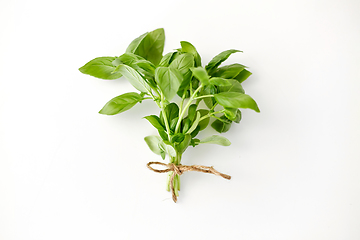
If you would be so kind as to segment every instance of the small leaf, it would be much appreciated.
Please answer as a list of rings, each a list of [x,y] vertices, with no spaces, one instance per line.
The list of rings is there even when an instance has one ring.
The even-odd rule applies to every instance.
[[[231,142],[226,138],[222,136],[214,135],[213,136],[206,138],[200,141],[201,144],[207,143],[210,144],[217,144],[223,146],[227,146],[231,145]]]
[[[188,109],[188,116],[187,116],[193,123],[195,116],[196,118],[196,111],[197,105],[195,104],[191,104]]]
[[[182,48],[181,49],[182,52],[190,53],[193,54],[195,61],[195,67],[201,66],[201,58],[195,47],[190,43],[185,41],[181,41],[180,43]]]
[[[172,157],[176,157],[176,152],[174,148],[170,145],[165,145],[165,148],[168,155]]]
[[[143,98],[140,94],[133,92],[129,92],[131,93],[126,93],[116,97],[112,99],[108,102],[105,105],[99,112],[101,114],[110,115],[114,115],[125,111],[133,107],[136,103],[140,102]]]
[[[224,116],[220,117],[221,120],[217,119],[211,125],[217,132],[222,133],[226,132],[230,129],[231,125],[232,122],[229,120]]]
[[[176,57],[171,63],[169,67],[178,69],[183,76],[189,72],[190,72],[190,68],[194,67],[194,56],[189,53],[185,53]]]
[[[171,143],[180,143],[184,140],[185,136],[183,133],[178,133],[174,135],[171,137]]]
[[[194,76],[204,85],[208,85],[210,84],[209,79],[210,78],[208,74],[204,68],[202,67],[197,67],[195,68],[191,68],[191,72],[192,71]]]
[[[217,91],[215,87],[216,86],[208,85],[206,86],[205,86],[201,92],[201,95],[210,95],[210,94],[212,95],[216,93],[217,93]],[[203,99],[205,100],[204,101],[207,107],[210,109],[212,108],[216,101],[215,100],[213,97],[207,97]]]
[[[191,137],[189,134],[186,134],[183,140],[177,147],[179,152],[182,153],[184,152],[189,145],[190,143],[192,138]]]
[[[239,73],[235,78],[237,80],[241,83],[247,79],[252,73],[249,71],[245,69]]]
[[[160,61],[161,62],[157,65],[160,67],[168,67],[170,65],[173,55],[176,55],[174,54],[178,52],[171,52],[166,54],[165,54]]]
[[[211,85],[220,86],[231,86],[231,84],[228,79],[218,77],[214,77],[210,79],[210,83]]]
[[[164,141],[168,141],[168,139],[169,141],[168,136],[164,129],[160,129],[162,130],[158,129],[158,132],[160,136]]]
[[[238,109],[237,108],[236,116],[235,120],[232,120],[236,123],[239,123],[241,121],[242,115],[240,110]]]
[[[114,72],[116,66],[111,63],[117,58],[113,57],[99,57],[90,61],[83,66],[79,68],[79,71],[85,74],[87,74],[97,78],[109,80],[117,79],[121,77],[123,75],[119,72]]]
[[[179,70],[173,68],[167,67],[157,67],[155,71],[155,80],[157,83],[160,89],[163,93],[165,97],[168,101],[171,101],[172,99],[176,94],[178,90],[183,79],[183,78]]]
[[[148,136],[144,138],[144,139],[151,151],[153,151],[155,154],[160,155],[161,155],[161,151],[162,151],[159,146],[159,143],[161,143],[162,139],[158,136],[151,135],[153,136]]]
[[[157,129],[159,130],[163,130],[165,129],[161,122],[160,118],[155,115],[152,115],[144,117],[146,119]]]
[[[192,138],[194,139],[191,139],[190,146],[191,144],[194,148],[197,144],[198,146],[200,142],[200,140],[196,138]]]
[[[201,131],[205,129],[208,125],[210,120],[209,116],[208,118],[206,118],[200,121],[198,125],[200,129],[199,130]],[[208,114],[209,112],[209,110],[205,109],[199,109],[198,112],[200,113],[201,117],[202,117]]]
[[[249,95],[236,92],[221,92],[223,93],[215,94],[214,96],[217,102],[221,105],[226,108],[248,108],[253,110],[257,112],[261,112],[260,111],[256,103]]]
[[[187,134],[191,134],[195,129],[198,125],[200,118],[201,115],[200,112],[197,112],[196,118],[191,127],[186,133]]]
[[[143,77],[134,69],[126,65],[122,64],[121,64],[117,66],[117,70],[124,75],[127,80],[137,89],[142,92],[148,92],[150,88],[150,87]]]
[[[225,108],[224,110],[224,114],[226,117],[227,118],[230,120],[234,121],[237,117],[237,110],[239,109],[231,108]]]
[[[231,49],[222,52],[214,57],[208,64],[205,68],[209,73],[211,76],[214,69],[215,69],[223,62],[232,54],[237,52],[241,52],[241,51],[233,49]]]

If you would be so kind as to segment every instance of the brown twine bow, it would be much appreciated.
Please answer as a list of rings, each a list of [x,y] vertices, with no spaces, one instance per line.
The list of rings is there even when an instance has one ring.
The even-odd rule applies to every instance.
[[[230,180],[231,176],[221,173],[216,170],[212,167],[205,166],[199,165],[190,165],[192,166],[184,165],[176,165],[172,163],[167,164],[159,162],[149,162],[148,164],[147,162],[147,167],[154,172],[163,173],[171,171],[173,172],[170,179],[170,186],[173,200],[176,204],[177,200],[177,197],[175,193],[173,183],[175,175],[182,175],[184,172],[189,171],[196,171],[206,173],[210,173],[224,178]],[[168,167],[165,169],[161,170],[155,169],[149,166],[153,164],[162,165]]]

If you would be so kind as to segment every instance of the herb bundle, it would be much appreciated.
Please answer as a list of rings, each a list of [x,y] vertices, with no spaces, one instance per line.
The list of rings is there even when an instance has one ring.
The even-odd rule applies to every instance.
[[[168,156],[169,164],[158,162],[149,162],[147,167],[156,172],[168,172],[167,190],[172,192],[174,202],[176,202],[180,185],[180,175],[186,171],[196,171],[210,173],[230,179],[230,176],[220,173],[211,167],[194,165],[190,166],[181,165],[182,154],[190,146],[194,147],[198,145],[208,143],[229,146],[231,142],[223,136],[215,135],[200,139],[196,138],[199,132],[210,126],[220,133],[227,132],[233,122],[239,123],[242,115],[240,109],[251,109],[259,113],[259,109],[253,98],[246,94],[241,84],[245,80],[251,75],[245,66],[237,63],[220,67],[221,63],[225,61],[230,55],[241,51],[232,49],[224,51],[214,57],[204,68],[201,64],[201,58],[195,47],[190,42],[180,41],[181,48],[163,55],[165,39],[164,29],[160,28],[144,34],[133,40],[127,48],[125,53],[118,57],[99,57],[91,60],[78,70],[83,73],[102,79],[113,80],[124,76],[139,92],[124,93],[110,100],[98,113],[108,115],[114,115],[125,111],[146,100],[153,100],[160,109],[159,115],[144,116],[157,130],[159,135],[145,137],[145,141],[153,153],[160,155],[163,160]],[[168,169],[160,170],[152,168],[152,164],[164,165]],[[172,101],[177,94],[178,103]],[[199,108],[201,101],[205,102]],[[211,124],[209,119],[214,119]]]

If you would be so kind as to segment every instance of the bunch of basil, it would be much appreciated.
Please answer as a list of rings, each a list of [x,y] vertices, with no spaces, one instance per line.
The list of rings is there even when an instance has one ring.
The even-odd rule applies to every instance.
[[[230,146],[230,141],[223,136],[215,135],[200,140],[195,137],[209,125],[210,119],[215,119],[210,126],[220,133],[227,132],[233,122],[239,123],[241,119],[241,109],[248,108],[260,112],[257,104],[250,96],[246,94],[241,84],[245,80],[251,75],[245,66],[237,63],[219,67],[231,54],[241,51],[231,49],[220,53],[211,60],[206,66],[202,68],[200,55],[191,43],[184,41],[180,42],[182,47],[175,51],[163,55],[165,38],[164,29],[160,28],[153,31],[145,33],[132,41],[124,54],[118,57],[101,57],[93,59],[78,69],[83,73],[102,79],[111,80],[120,78],[124,76],[139,92],[129,92],[113,98],[100,110],[100,114],[113,115],[126,111],[144,100],[152,99],[160,109],[160,114],[144,117],[158,130],[159,136],[146,136],[145,140],[150,149],[164,159],[168,154],[170,163],[180,164],[183,153],[190,145],[194,147],[199,144],[208,143]],[[173,184],[176,196],[180,188],[180,177],[176,175]],[[171,102],[176,95],[180,97],[179,103]],[[203,108],[199,108],[199,103],[204,100]],[[168,180],[168,190],[170,189]]]

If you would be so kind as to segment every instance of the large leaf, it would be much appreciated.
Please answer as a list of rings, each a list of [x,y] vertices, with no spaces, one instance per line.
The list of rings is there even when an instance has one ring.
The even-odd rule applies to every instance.
[[[211,75],[219,65],[223,62],[232,54],[237,52],[241,52],[241,51],[233,49],[231,49],[222,52],[214,57],[208,64],[205,68],[209,73]]]
[[[180,86],[183,79],[183,78],[179,70],[173,68],[167,67],[157,67],[155,71],[155,80],[157,83],[160,89],[168,101],[171,101],[172,99],[176,94]]]
[[[190,70],[191,67],[194,67],[194,58],[192,54],[188,53],[184,53],[184,54],[179,55],[171,62],[170,66],[171,68],[175,68],[179,70],[183,77],[182,83],[181,84],[177,92],[181,98],[184,92],[184,91],[188,89],[191,80],[192,74]]]
[[[113,57],[99,57],[90,61],[83,66],[79,68],[79,71],[85,74],[87,74],[97,78],[109,80],[117,79],[121,77],[123,75],[119,72],[114,72],[116,66],[111,63],[117,58]]]
[[[237,63],[236,63],[234,64],[233,64],[218,68],[214,74],[214,76],[219,77],[230,79],[232,79],[234,78],[241,72],[245,69],[245,66]]]
[[[190,43],[185,41],[181,41],[180,43],[182,48],[181,49],[182,52],[190,53],[193,54],[195,62],[195,67],[201,66],[201,58],[195,47]]]
[[[144,139],[151,151],[160,156],[162,151],[159,146],[163,140],[158,136],[151,135],[144,138]]]
[[[137,89],[142,92],[148,92],[150,89],[150,87],[143,77],[134,69],[133,68],[123,64],[121,64],[117,66],[117,71],[118,71],[123,75],[124,75],[127,80]]]
[[[256,103],[249,95],[241,93],[235,92],[221,92],[223,93],[215,94],[214,97],[219,104],[226,108],[248,108],[253,110],[257,112],[261,112],[260,111]]]
[[[200,143],[217,144],[223,146],[227,146],[231,145],[231,142],[226,138],[222,136],[214,135],[212,136],[211,136],[201,140]]]
[[[168,67],[170,65],[173,55],[176,55],[174,54],[178,52],[168,52],[170,53],[165,54],[160,61],[160,64],[159,62],[158,66],[163,67]]]
[[[194,76],[204,85],[208,85],[210,84],[210,80],[209,80],[210,78],[208,74],[204,68],[202,67],[198,67],[194,68],[191,68],[191,72],[192,71]]]
[[[130,45],[127,50],[127,52],[131,52],[143,57],[151,62],[155,65],[157,65],[160,61],[162,59],[162,55],[164,47],[165,37],[164,28],[160,28],[148,33],[144,36],[144,34],[139,37],[133,41]]]
[[[131,93],[126,93],[116,97],[112,99],[108,102],[105,105],[99,112],[99,113],[107,115],[114,115],[125,111],[133,107],[136,103],[140,102],[143,98],[140,94],[133,92],[129,92]]]

